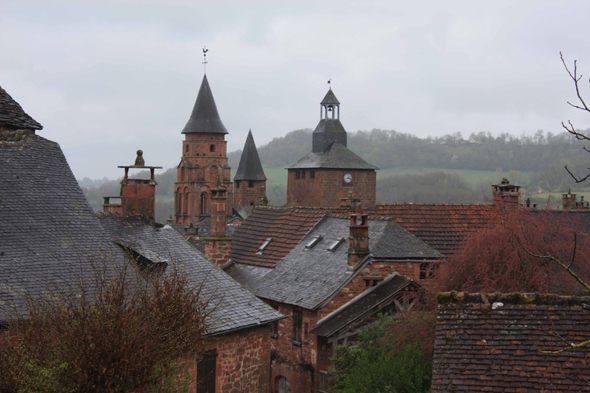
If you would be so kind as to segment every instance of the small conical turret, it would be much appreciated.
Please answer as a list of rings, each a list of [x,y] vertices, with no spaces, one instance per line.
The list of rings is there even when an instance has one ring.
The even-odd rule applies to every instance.
[[[268,180],[264,173],[251,130],[250,130],[247,137],[234,180],[261,181]]]

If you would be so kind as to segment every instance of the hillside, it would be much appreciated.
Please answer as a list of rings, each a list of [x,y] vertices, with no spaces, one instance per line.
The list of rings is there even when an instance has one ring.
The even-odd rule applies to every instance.
[[[495,137],[488,133],[471,134],[467,140],[460,134],[423,138],[394,131],[374,130],[348,133],[348,147],[368,162],[378,166],[377,200],[381,203],[394,202],[464,203],[473,202],[484,202],[489,199],[489,185],[505,177],[523,186],[523,192],[536,203],[546,204],[549,195],[556,208],[560,194],[570,188],[582,195],[587,191],[584,183],[576,185],[562,167],[566,164],[577,173],[585,173],[590,157],[582,149],[582,144],[566,133],[555,134],[539,131],[532,136],[514,136],[505,134]],[[286,168],[311,150],[311,129],[293,131],[257,148],[268,180],[267,191],[270,202],[275,205],[283,205],[286,200]],[[163,223],[173,212],[173,187],[177,171],[172,168],[156,176],[159,185],[157,191],[157,220]],[[94,210],[101,210],[102,196],[119,194],[119,180],[91,180],[86,178],[79,181]],[[227,154],[231,168],[237,168],[241,151],[235,151]]]

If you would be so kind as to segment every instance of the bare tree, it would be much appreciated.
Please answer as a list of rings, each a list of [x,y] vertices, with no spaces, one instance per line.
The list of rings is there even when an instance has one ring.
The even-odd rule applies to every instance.
[[[573,71],[570,70],[561,52],[560,53],[561,60],[568,74],[573,81],[579,103],[578,104],[574,104],[568,101],[567,103],[574,108],[590,113],[590,109],[586,103],[580,91],[580,82],[584,75],[578,75],[577,64],[577,60],[574,60],[573,65]],[[574,136],[577,140],[586,141],[590,141],[590,137],[577,130],[570,120],[566,123],[562,121],[562,127],[569,133]],[[565,169],[575,181],[577,183],[585,182],[590,177],[590,171],[586,176],[582,177],[574,175],[566,164]],[[590,152],[588,148],[584,147],[584,151]]]

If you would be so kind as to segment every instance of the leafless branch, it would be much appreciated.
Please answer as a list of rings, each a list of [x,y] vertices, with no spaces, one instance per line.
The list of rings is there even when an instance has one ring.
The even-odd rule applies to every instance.
[[[579,106],[572,104],[568,102],[569,105],[578,109],[584,110],[590,112],[590,107],[589,109],[580,93],[579,85],[579,81],[582,79],[582,75],[578,76],[577,73],[577,60],[574,60],[574,70],[573,75],[568,67],[565,61],[562,53],[560,51],[560,56],[563,64],[570,77],[574,82],[578,99],[579,99],[583,106]]]

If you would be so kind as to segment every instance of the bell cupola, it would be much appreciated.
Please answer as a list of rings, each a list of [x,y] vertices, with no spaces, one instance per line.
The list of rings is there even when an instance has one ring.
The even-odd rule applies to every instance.
[[[320,121],[313,133],[312,148],[312,153],[323,153],[333,142],[338,142],[346,147],[347,145],[347,133],[340,121],[340,103],[333,92],[330,88],[321,103]]]

